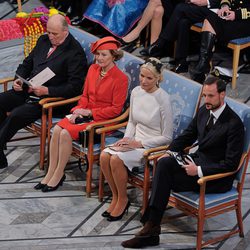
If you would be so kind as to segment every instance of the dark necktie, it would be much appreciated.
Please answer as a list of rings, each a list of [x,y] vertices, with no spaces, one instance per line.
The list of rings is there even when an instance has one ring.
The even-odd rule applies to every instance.
[[[214,115],[211,113],[206,125],[205,130],[206,133],[208,133],[208,132],[212,127],[214,124]]]

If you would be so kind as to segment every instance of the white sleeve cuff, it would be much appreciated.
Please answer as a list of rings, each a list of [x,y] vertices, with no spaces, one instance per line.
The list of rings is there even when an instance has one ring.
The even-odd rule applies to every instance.
[[[197,166],[198,175],[200,178],[203,177],[203,172],[202,174],[201,166]]]
[[[210,2],[211,1],[207,0],[207,8],[210,8],[211,7]]]

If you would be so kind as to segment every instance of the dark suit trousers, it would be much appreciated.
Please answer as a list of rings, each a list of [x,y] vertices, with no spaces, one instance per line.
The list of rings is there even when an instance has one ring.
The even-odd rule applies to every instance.
[[[13,90],[10,90],[6,92],[0,93],[0,150],[3,150],[4,145],[14,136],[19,129],[23,128],[36,120],[41,117],[41,112],[42,110],[40,104],[28,104],[24,102],[28,98],[28,94],[23,92],[17,92]],[[9,116],[6,112],[10,112]]]
[[[153,181],[151,196],[149,201],[148,206],[141,220],[142,224],[143,223],[150,221],[158,225],[160,224],[163,215],[169,200],[169,197],[172,190],[180,192],[183,191],[199,191],[199,185],[197,184],[198,176],[188,176],[184,168],[179,165],[174,158],[170,157],[166,157],[161,159],[160,159],[157,165]]]
[[[190,29],[191,25],[198,22],[203,22],[206,17],[211,11],[206,7],[201,7],[193,4],[181,3],[176,6],[176,7],[169,21],[160,34],[160,38],[161,38],[170,42],[177,40],[175,55],[176,60],[179,60],[183,58],[186,58],[188,54]]]

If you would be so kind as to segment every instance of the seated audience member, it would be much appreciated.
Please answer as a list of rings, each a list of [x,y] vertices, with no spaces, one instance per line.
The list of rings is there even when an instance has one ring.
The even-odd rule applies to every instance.
[[[250,1],[240,1],[238,0],[234,1],[222,0],[220,8],[217,13],[212,12],[207,16],[202,28],[200,53],[199,62],[191,73],[192,79],[200,83],[204,81],[206,72],[207,74],[210,70],[210,64],[209,64],[213,54],[213,49],[216,39],[221,42],[227,44],[230,40],[247,36],[250,36],[250,31],[249,27],[250,23]]]
[[[170,143],[172,139],[173,127],[173,120],[170,99],[169,95],[164,90],[159,87],[159,83],[162,79],[162,64],[157,58],[150,58],[141,66],[139,79],[141,85],[132,90],[130,101],[130,112],[129,119],[124,138],[115,143],[113,147],[106,148],[101,154],[100,161],[101,169],[112,191],[112,200],[110,206],[101,216],[106,217],[108,221],[113,221],[120,220],[128,209],[130,205],[127,195],[127,187],[128,171],[132,171],[133,167],[137,167],[143,165],[143,154],[146,149],[159,146]]]
[[[158,160],[153,181],[151,196],[146,209],[142,217],[141,221],[144,225],[143,229],[137,233],[135,237],[129,240],[122,242],[122,247],[133,248],[139,248],[147,246],[159,245],[159,235],[161,231],[160,224],[172,190],[177,192],[190,191],[199,192],[199,185],[197,181],[199,177],[228,172],[237,170],[238,165],[243,151],[244,135],[244,126],[241,120],[235,112],[224,102],[226,85],[223,81],[215,77],[211,77],[206,80],[204,84],[203,91],[204,104],[199,110],[197,114],[185,131],[170,144],[169,151]],[[206,188],[206,193],[217,193],[229,191],[232,187],[233,181],[235,176],[230,176],[207,183]],[[198,148],[196,152],[189,155],[192,158],[186,158],[182,164],[177,162],[178,158],[173,156],[173,152],[178,152],[182,154],[184,149],[192,144],[198,140]]]
[[[138,38],[141,32],[146,26],[150,22],[151,22],[150,29],[150,45],[154,43],[158,38],[162,29],[162,22],[167,23],[175,7],[178,3],[184,1],[182,0],[150,0],[146,8],[143,13],[142,17],[135,28],[125,36],[122,38],[122,42],[124,45],[128,45],[123,49],[126,50],[126,48],[130,48],[129,44],[134,41]],[[149,54],[148,49],[151,47],[147,47],[140,51],[140,54],[143,55],[148,56]]]
[[[162,19],[164,12],[164,11],[161,0],[149,0],[148,4],[143,13],[142,17],[135,28],[131,31],[125,36],[121,39],[123,44],[127,45],[134,41],[139,37],[141,32],[146,26],[150,21],[151,23],[150,44],[154,43],[157,40],[162,28]],[[123,49],[126,50],[126,47]]]
[[[14,82],[13,89],[0,94],[0,168],[4,168],[8,166],[7,160],[3,151],[6,144],[16,133],[19,129],[23,128],[41,117],[42,109],[38,102],[33,102],[31,97],[38,99],[46,97],[63,97],[67,98],[79,95],[81,93],[82,85],[87,69],[87,63],[84,51],[81,46],[68,31],[68,25],[64,17],[58,14],[50,17],[47,24],[47,34],[41,36],[38,40],[36,45],[28,57],[24,59],[23,63],[19,65],[16,73],[23,78],[31,78],[47,68],[53,71],[55,75],[41,86],[34,86],[30,87],[17,78]],[[7,112],[11,113],[7,116]]]
[[[99,24],[104,28],[117,37],[122,37],[129,32],[129,31],[141,17],[142,13],[146,6],[148,2],[148,0],[135,1],[131,0],[123,1],[125,0],[118,0],[114,1],[110,0],[92,0],[85,13],[84,12],[84,17],[90,20]]]
[[[40,189],[44,192],[48,192],[56,190],[61,185],[62,185],[65,178],[64,170],[72,151],[72,140],[77,140],[79,137],[79,132],[85,129],[90,124],[99,121],[107,120],[118,116],[121,112],[126,99],[128,84],[127,76],[115,66],[115,61],[120,59],[123,55],[123,52],[118,50],[120,43],[112,37],[105,37],[91,44],[91,51],[95,56],[96,63],[90,66],[87,75],[82,96],[77,105],[71,110],[72,114],[70,117],[66,117],[56,125],[51,140],[49,169],[44,179],[33,188]]]
[[[162,31],[160,35],[158,40],[149,48],[149,52],[150,56],[156,56],[162,57],[165,55],[171,56],[170,52],[168,49],[172,43],[172,42],[176,41],[175,56],[175,72],[178,73],[188,72],[188,64],[186,60],[188,55],[189,45],[190,27],[195,23],[199,22],[203,22],[206,17],[211,11],[209,8],[218,8],[220,0],[209,0],[211,1],[203,0],[191,0],[186,3],[181,3],[177,5],[169,21]]]

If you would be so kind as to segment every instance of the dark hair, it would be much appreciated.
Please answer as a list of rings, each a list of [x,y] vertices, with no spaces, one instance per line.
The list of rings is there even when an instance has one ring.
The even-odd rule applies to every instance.
[[[226,91],[226,82],[219,78],[214,76],[210,76],[212,77],[208,77],[204,82],[204,85],[210,85],[215,84],[217,85],[217,89],[218,93],[220,93]]]

